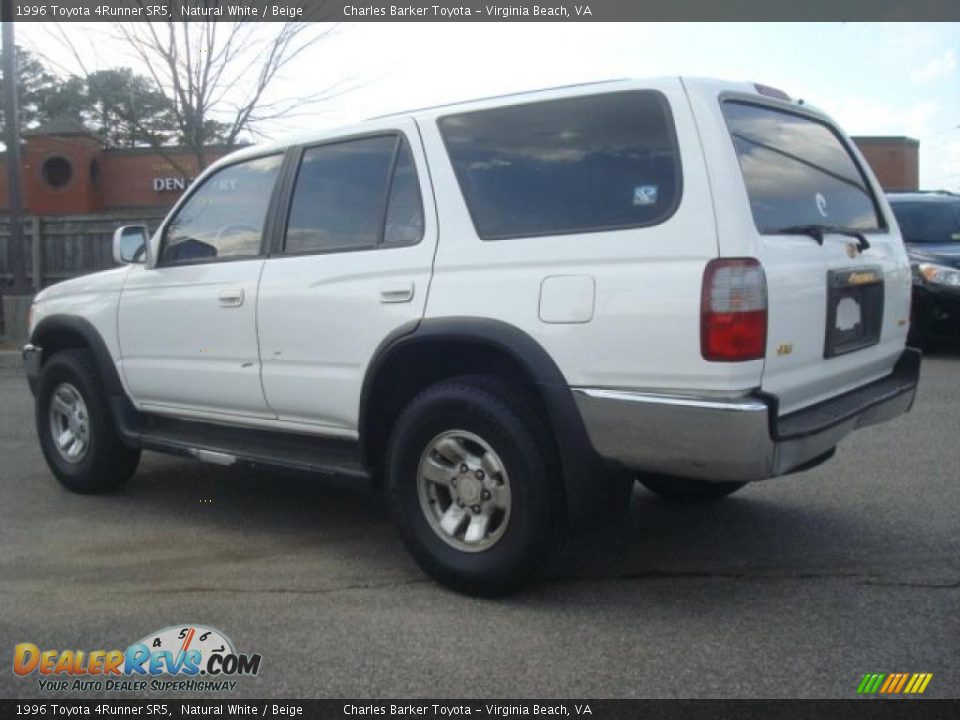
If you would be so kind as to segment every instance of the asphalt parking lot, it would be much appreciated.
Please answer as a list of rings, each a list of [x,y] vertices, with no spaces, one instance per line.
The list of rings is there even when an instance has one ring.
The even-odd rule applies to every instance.
[[[242,682],[226,697],[595,697],[852,697],[866,672],[933,672],[928,697],[960,696],[960,352],[926,357],[919,396],[912,414],[848,438],[832,462],[806,474],[757,484],[718,504],[696,507],[673,506],[637,488],[628,518],[618,526],[574,539],[553,577],[517,597],[489,602],[455,595],[426,579],[403,550],[377,497],[364,489],[264,469],[215,467],[146,453],[138,474],[122,493],[92,498],[62,491],[44,464],[34,436],[31,397],[17,369],[0,368],[0,653],[8,654],[0,674],[0,697],[40,697],[36,675],[20,679],[9,670],[14,643],[32,642],[44,648],[121,649],[154,630],[183,623],[203,623],[230,635],[239,651],[263,655],[260,675]]]

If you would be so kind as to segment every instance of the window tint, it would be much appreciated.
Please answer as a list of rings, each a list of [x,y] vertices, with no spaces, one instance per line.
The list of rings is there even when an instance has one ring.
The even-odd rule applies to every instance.
[[[318,252],[376,247],[381,241],[394,245],[417,243],[420,239],[423,224],[419,190],[409,149],[396,136],[382,136],[315,147],[305,150],[295,185],[287,231],[285,248],[288,253]],[[388,203],[389,178],[396,159],[394,186]]]
[[[672,122],[665,98],[652,90],[594,95],[479,111],[441,118],[440,128],[479,237],[490,239],[583,232],[648,225],[663,221],[672,213],[680,194],[680,169]]]
[[[210,176],[197,191],[192,194],[167,227],[160,256],[161,265],[234,257],[253,256],[259,255],[263,228],[275,181],[282,162],[282,155],[274,155],[231,165]]]
[[[396,160],[384,228],[383,245],[388,246],[415,244],[421,240],[424,228],[423,209],[418,180],[411,152],[406,143],[401,143]]]
[[[881,226],[873,196],[863,174],[839,138],[827,125],[800,115],[739,102],[724,102],[722,107],[745,182],[754,220],[760,232],[774,232],[790,226],[816,224],[863,230],[877,229]]]
[[[891,207],[898,221],[904,242],[911,243],[960,243],[960,201],[932,202],[891,202]]]

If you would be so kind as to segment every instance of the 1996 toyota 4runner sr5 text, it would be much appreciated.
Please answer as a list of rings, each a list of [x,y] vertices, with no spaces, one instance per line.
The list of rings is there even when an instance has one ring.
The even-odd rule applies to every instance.
[[[142,449],[179,453],[218,464],[252,461],[372,480],[386,489],[403,542],[427,573],[452,587],[478,595],[510,592],[544,566],[567,532],[616,519],[626,506],[634,478],[664,497],[684,502],[720,498],[751,482],[795,472],[825,461],[848,432],[907,412],[914,398],[920,354],[906,347],[912,275],[895,220],[876,182],[852,143],[825,115],[766,86],[671,78],[567,87],[393,115],[344,130],[243,149],[207,168],[150,238],[145,227],[121,227],[113,241],[118,268],[49,287],[35,298],[25,356],[42,450],[54,474],[71,490],[90,492],[115,488],[133,476]]]

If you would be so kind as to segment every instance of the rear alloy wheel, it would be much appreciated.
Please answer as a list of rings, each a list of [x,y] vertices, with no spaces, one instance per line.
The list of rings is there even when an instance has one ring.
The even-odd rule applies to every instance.
[[[561,545],[564,533],[563,489],[550,448],[552,444],[533,410],[523,402],[523,393],[484,376],[469,376],[435,384],[410,402],[398,418],[387,450],[386,471],[393,515],[404,543],[423,570],[443,584],[469,594],[489,596],[508,594],[541,573]]]
[[[417,473],[421,507],[431,527],[440,538],[455,548],[467,552],[479,552],[490,548],[501,538],[509,523],[511,504],[509,477],[499,457],[486,441],[471,432],[455,430],[442,433],[429,443],[422,456]]]
[[[651,474],[641,474],[638,479],[643,486],[658,496],[671,501],[682,503],[694,503],[715,501],[723,498],[741,489],[747,483],[729,482],[716,482]]]

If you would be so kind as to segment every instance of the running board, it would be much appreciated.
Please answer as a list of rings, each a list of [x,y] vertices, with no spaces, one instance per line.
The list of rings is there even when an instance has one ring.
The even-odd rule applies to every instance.
[[[310,435],[281,433],[258,429],[231,427],[207,423],[172,419],[158,416],[144,416],[146,428],[140,431],[136,442],[141,448],[190,457],[205,462],[220,465],[231,465],[238,462],[246,462],[286,468],[333,476],[370,481],[370,474],[360,461],[359,445],[355,442]]]

